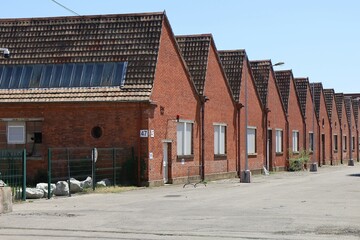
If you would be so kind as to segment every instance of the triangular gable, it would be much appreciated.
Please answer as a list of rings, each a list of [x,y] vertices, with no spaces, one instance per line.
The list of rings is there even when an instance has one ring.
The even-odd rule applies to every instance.
[[[325,100],[326,106],[328,113],[330,119],[332,119],[332,113],[333,107],[337,107],[335,106],[333,106],[334,95],[335,94],[334,89],[323,89]]]
[[[342,114],[343,107],[344,101],[344,97],[343,93],[335,93],[335,100],[338,114],[340,122],[341,123],[343,123]]]
[[[349,97],[345,97],[344,100],[346,112],[346,114],[349,126],[351,123],[352,117],[354,116],[353,111],[351,98]]]
[[[125,14],[82,16],[17,19],[0,19],[0,44],[9,48],[13,57],[9,59],[0,59],[0,64],[14,65],[19,64],[48,64],[116,62],[128,62],[124,85],[121,90],[104,88],[90,91],[90,96],[95,91],[97,100],[131,101],[143,101],[149,100],[153,84],[163,22],[166,17],[165,13]],[[1,90],[3,101],[51,101],[63,101],[62,94],[66,95],[66,101],[92,99],[77,96],[79,91],[84,93],[84,89],[77,90],[65,88],[45,96],[44,92],[36,89],[30,89],[26,91],[22,90],[11,91]]]
[[[200,95],[203,95],[205,83],[208,60],[211,42],[212,36],[207,34],[208,35],[198,35],[176,36],[176,37],[181,53],[187,65],[195,85]]]
[[[358,127],[359,113],[359,100],[357,99],[352,99],[353,110],[356,124],[357,128]]]
[[[234,99],[239,103],[240,97],[241,83],[242,77],[243,65],[244,61],[247,61],[246,53],[245,50],[237,50],[231,51],[218,51],[219,55],[221,61],[232,91]]]
[[[290,70],[286,70],[284,71],[275,71],[276,80],[279,87],[280,92],[284,105],[286,112],[287,114],[288,112],[288,107],[290,92],[290,86],[292,79],[292,71]]]
[[[318,82],[320,83],[310,83],[310,87],[311,93],[314,98],[313,100],[315,105],[315,110],[317,118],[319,119],[320,109],[321,98],[321,94],[323,90],[323,88],[322,83]]]
[[[261,100],[263,106],[267,106],[268,85],[271,67],[272,66],[270,60],[265,60],[261,61],[250,61],[250,64],[254,78],[255,84]]]
[[[306,111],[307,97],[307,93],[309,85],[309,81],[308,78],[295,78],[294,80],[296,87],[297,94],[300,102],[301,110],[303,114],[303,116],[306,116]]]

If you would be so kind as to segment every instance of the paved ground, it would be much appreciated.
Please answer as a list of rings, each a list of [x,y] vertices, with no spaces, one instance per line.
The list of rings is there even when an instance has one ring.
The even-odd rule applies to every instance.
[[[353,167],[342,166],[328,167],[321,167],[317,173],[304,172],[294,173],[279,173],[268,176],[254,176],[250,184],[240,184],[237,179],[212,182],[205,187],[200,185],[196,188],[189,186],[184,188],[180,185],[143,189],[117,194],[91,194],[47,200],[39,200],[14,205],[13,213],[0,215],[0,239],[12,240],[21,239],[165,239],[276,239],[360,239],[360,164]]]

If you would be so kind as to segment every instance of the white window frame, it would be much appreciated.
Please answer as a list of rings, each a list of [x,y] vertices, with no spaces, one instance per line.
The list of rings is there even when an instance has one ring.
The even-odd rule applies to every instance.
[[[281,129],[275,129],[276,136],[275,143],[276,143],[275,146],[276,153],[282,153],[283,151],[283,130]]]
[[[337,151],[338,151],[338,135],[336,134],[333,135],[334,149],[332,150]]]
[[[247,131],[248,129],[247,138],[247,150],[248,154],[252,155],[257,153],[256,138],[257,140],[257,131],[256,127],[254,127],[248,126]]]
[[[309,134],[309,151],[313,152],[314,150],[314,132],[310,131]]]
[[[299,151],[299,131],[297,130],[293,130],[292,133],[292,150],[294,153],[298,153]]]
[[[26,126],[25,122],[8,122],[7,127],[7,143],[10,144],[25,144],[26,140]],[[17,134],[21,133],[20,134],[19,138],[15,139],[13,139],[13,136],[14,132],[12,131],[18,131]]]
[[[192,155],[192,149],[193,129],[193,121],[189,121],[179,120],[177,123],[177,155],[179,156],[183,156]],[[184,128],[179,128],[180,125],[184,126],[182,127]],[[189,134],[189,128],[190,130],[190,137]]]
[[[226,153],[226,145],[227,147],[226,140],[226,132],[227,124],[221,123],[214,123],[214,154],[217,155],[225,155]]]

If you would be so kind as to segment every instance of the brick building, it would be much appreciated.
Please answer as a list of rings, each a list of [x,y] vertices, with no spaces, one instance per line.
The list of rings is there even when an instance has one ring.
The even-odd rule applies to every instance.
[[[236,176],[237,152],[237,147],[236,143],[237,135],[236,104],[233,98],[231,90],[220,61],[212,35],[207,34],[202,35],[176,36],[182,55],[187,65],[193,80],[201,99],[203,99],[200,109],[201,129],[202,135],[200,144],[202,151],[202,164],[205,178],[212,179]]]
[[[188,166],[200,164],[199,142],[200,138],[199,119],[200,100],[185,63],[182,58],[165,13],[148,13],[146,14],[132,14],[22,19],[0,19],[0,45],[9,47],[13,57],[7,60],[0,59],[1,68],[0,113],[0,144],[1,148],[26,148],[32,155],[28,163],[29,175],[35,175],[39,169],[46,169],[47,165],[46,157],[47,147],[134,147],[138,168],[135,173],[138,184],[153,185],[176,181],[186,176]],[[150,131],[148,137],[140,138],[140,130]],[[187,162],[181,162],[182,157],[187,157]],[[37,152],[32,154],[35,144]]]
[[[330,121],[325,100],[322,83],[310,83],[310,87],[313,97],[314,95],[315,110],[318,121],[319,133],[319,140],[317,144],[319,151],[319,166],[331,163],[331,159],[330,155],[331,149],[331,128]]]
[[[284,105],[286,113],[288,126],[286,132],[288,151],[291,151],[294,155],[298,154],[302,150],[306,150],[306,147],[304,145],[304,125],[305,127],[304,117],[302,113],[299,99],[296,90],[293,74],[291,70],[286,70],[282,71],[275,71],[276,80],[278,84]]]
[[[269,170],[284,170],[286,166],[287,152],[288,148],[285,136],[287,124],[286,114],[278,86],[276,82],[271,60],[261,60],[259,61],[250,61],[251,66],[255,82],[256,88],[259,94],[263,108],[263,135],[265,136],[263,139],[263,148],[266,149],[265,154],[266,156],[264,165]]]
[[[359,142],[360,138],[359,131],[360,124],[359,126],[360,121],[359,116],[359,99],[357,98],[352,98],[353,109],[355,120],[356,129],[355,148],[355,156],[353,157],[354,159],[355,160],[359,162],[360,160],[360,148]]]
[[[349,165],[353,165],[354,163],[354,159],[356,159],[356,155],[355,148],[357,142],[356,138],[357,134],[356,122],[353,108],[352,99],[351,97],[345,95],[344,100],[346,111],[347,121],[349,134],[348,132],[349,139],[348,141],[349,159]]]
[[[238,152],[237,169],[239,176],[246,168],[246,145],[248,150],[247,154],[248,158],[248,169],[255,173],[263,170],[265,156],[264,151],[263,118],[263,107],[261,103],[259,95],[256,89],[254,80],[247,55],[245,50],[228,50],[226,51],[219,51],[220,58],[228,80],[232,90],[233,96],[238,105],[237,115],[237,126],[238,137],[237,141],[238,147]],[[247,125],[246,122],[246,109],[247,111]]]
[[[341,163],[343,164],[347,164],[349,159],[349,132],[348,123],[345,104],[344,94],[342,93],[335,93],[335,99],[339,118],[340,126],[341,133],[340,142],[341,158]]]
[[[310,86],[308,78],[296,78],[294,79],[298,96],[300,103],[301,108],[304,118],[305,116],[304,145],[308,151],[309,149],[311,156],[311,163],[319,163],[319,152],[318,148],[315,143],[319,141],[319,129],[318,122],[319,122],[315,113],[315,107],[313,101],[313,97],[310,90]]]
[[[324,89],[324,95],[331,126],[330,131],[331,129],[331,139],[330,139],[332,147],[330,153],[331,165],[337,165],[341,163],[341,125],[339,120],[337,108],[335,100],[335,93],[334,89]]]

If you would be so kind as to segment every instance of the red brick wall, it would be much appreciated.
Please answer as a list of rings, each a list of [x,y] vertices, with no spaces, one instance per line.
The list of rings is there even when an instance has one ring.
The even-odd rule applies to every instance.
[[[332,107],[333,105],[332,114],[332,119],[331,123],[332,129],[332,150],[333,165],[337,165],[341,163],[341,150],[342,152],[341,145],[341,126],[339,121],[338,112],[337,113],[335,98],[333,98],[333,100]],[[334,135],[337,135],[338,137],[338,149],[336,152],[334,149]]]
[[[321,91],[320,102],[319,122],[320,130],[320,141],[318,145],[320,149],[320,158],[321,164],[330,164],[331,162],[331,154],[330,156],[331,150],[331,130],[330,121],[328,115],[324,96],[323,91]],[[322,136],[324,134],[324,142],[323,144]]]
[[[241,87],[240,98],[240,103],[245,104],[245,79],[247,80],[248,110],[248,126],[252,127],[256,127],[256,149],[257,155],[248,155],[249,170],[262,170],[264,163],[265,154],[264,153],[264,142],[265,136],[263,133],[263,115],[262,106],[257,94],[254,81],[250,72],[250,67],[248,61],[244,61],[243,66]],[[246,139],[245,126],[245,106],[240,111],[240,147],[241,167],[241,171],[245,170],[245,143]]]
[[[100,148],[117,147],[135,147],[135,153],[138,153],[139,135],[139,127],[147,129],[146,119],[139,121],[141,116],[139,108],[140,104],[130,103],[92,103],[34,103],[28,104],[24,103],[14,104],[0,104],[0,118],[43,118],[42,127],[42,150],[41,157],[34,160],[28,160],[28,176],[33,176],[39,168],[47,169],[47,149],[55,147],[96,147]],[[6,139],[6,122],[0,122],[0,133],[1,137],[0,148],[4,148],[15,147],[7,144]],[[99,139],[92,138],[91,131],[94,126],[101,126],[103,134]],[[141,151],[144,152],[147,148],[146,143]],[[18,148],[23,148],[23,145],[17,145]],[[145,114],[141,117],[145,118]]]
[[[314,148],[315,148],[313,153],[310,153],[310,163],[313,162],[318,163],[319,161],[319,147],[316,143],[320,142],[319,141],[319,127],[318,122],[314,109],[311,93],[309,87],[310,87],[308,84],[307,95],[306,105],[305,114],[306,118],[305,123],[306,124],[305,128],[305,132],[306,148],[308,150],[310,149],[309,138],[309,133],[312,132],[314,133]]]
[[[289,98],[288,103],[288,117],[289,131],[288,135],[289,139],[288,144],[289,142],[288,148],[287,150],[291,149],[292,151],[293,141],[293,131],[298,131],[299,133],[299,138],[298,143],[299,147],[299,151],[307,149],[304,145],[304,119],[301,112],[300,104],[297,97],[296,93],[295,86],[293,79],[291,79],[290,86]]]
[[[196,91],[188,75],[184,64],[181,59],[169,26],[164,25],[162,29],[162,34],[160,42],[160,46],[154,86],[152,91],[151,100],[157,105],[154,111],[154,117],[150,119],[149,128],[155,130],[155,138],[149,138],[149,152],[153,152],[153,159],[149,161],[149,181],[163,180],[163,167],[162,163],[163,157],[163,139],[171,140],[171,152],[169,161],[171,173],[171,177],[174,179],[187,176],[188,167],[195,166],[199,166],[200,162],[200,154],[199,150],[200,142],[199,114],[200,110],[200,106]],[[176,119],[177,114],[181,119],[194,121],[193,130],[193,147],[194,157],[188,160],[182,165],[181,159],[177,159],[176,126],[177,126]]]
[[[236,108],[232,99],[230,89],[227,84],[227,80],[221,70],[221,66],[219,63],[216,50],[212,44],[209,53],[209,54],[204,91],[204,95],[210,99],[205,104],[205,170],[205,174],[232,172],[236,172],[236,141],[237,137],[236,128]],[[226,157],[214,159],[214,123],[226,124]]]
[[[288,148],[286,138],[286,117],[282,103],[281,98],[275,83],[274,75],[271,73],[269,78],[268,89],[268,94],[267,99],[268,103],[268,107],[270,111],[268,115],[267,127],[272,129],[272,137],[271,135],[272,143],[272,148],[270,151],[270,161],[269,165],[271,170],[277,167],[286,167],[286,160],[287,152]],[[283,152],[280,154],[276,153],[276,129],[281,129],[283,132]]]
[[[350,148],[349,141],[350,143],[349,136],[349,128],[347,119],[346,112],[345,104],[343,102],[342,106],[342,110],[341,127],[342,134],[341,141],[342,161],[343,164],[347,164],[349,159],[349,154]],[[346,144],[347,145],[346,150],[343,150],[344,147],[343,147],[345,143],[343,141],[345,135],[347,139]]]
[[[355,117],[353,113],[353,107],[351,104],[351,125],[352,126],[348,126],[351,131],[351,137],[355,137],[354,145],[355,149],[353,151],[351,147],[351,142],[349,137],[349,148],[348,146],[349,154],[349,160],[350,158],[353,159],[355,161],[357,160],[356,151],[357,147],[356,143],[357,143],[356,137],[357,135],[356,126]],[[351,157],[350,154],[350,150],[351,152]],[[351,130],[350,128],[351,127]]]

